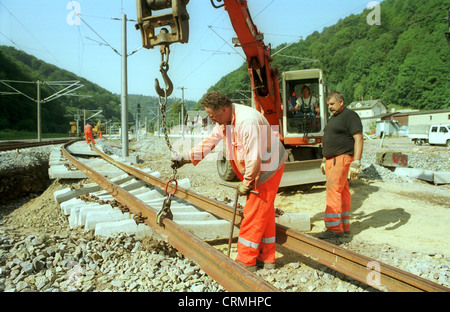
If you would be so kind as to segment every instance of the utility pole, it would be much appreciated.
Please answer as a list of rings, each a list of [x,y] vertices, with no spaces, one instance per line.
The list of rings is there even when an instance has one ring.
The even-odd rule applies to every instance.
[[[0,80],[0,83],[13,90],[15,92],[8,92],[0,91],[0,95],[13,95],[18,94],[22,95],[26,97],[32,101],[37,103],[37,138],[38,142],[42,142],[41,109],[41,104],[49,102],[58,98],[62,96],[79,96],[73,93],[76,90],[84,86],[78,81],[61,81],[47,82],[38,80],[35,82],[20,81],[6,80]],[[28,83],[32,84],[36,83],[37,89],[36,99],[31,97],[12,86],[12,83]],[[56,86],[60,86],[64,87],[61,90],[57,91],[52,88],[55,92],[51,95],[41,100],[41,85]]]
[[[37,136],[38,142],[41,142],[42,140],[42,136],[41,117],[41,108],[40,89],[40,85],[41,83],[38,79],[36,83],[37,85],[37,101],[36,99],[37,105]]]
[[[122,132],[121,130],[122,144],[122,157],[129,157],[128,132],[128,99],[127,92],[128,94],[127,85],[127,47],[126,24],[127,21],[126,16],[127,15],[122,13],[122,37],[121,70],[121,124]]]
[[[181,114],[181,125],[182,133],[182,137],[184,140],[184,91],[185,87],[180,87],[179,89],[183,90],[182,91],[182,97]]]

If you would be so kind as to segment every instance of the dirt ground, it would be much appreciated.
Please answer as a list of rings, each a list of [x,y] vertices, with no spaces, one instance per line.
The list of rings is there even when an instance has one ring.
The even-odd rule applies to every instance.
[[[361,179],[350,183],[350,189],[352,196],[352,204],[351,225],[352,239],[372,242],[376,244],[388,244],[405,250],[429,253],[438,253],[446,256],[450,256],[449,226],[450,222],[450,185],[434,185],[427,182],[416,180],[412,182],[389,182],[378,180]],[[325,230],[323,219],[325,207],[325,185],[316,185],[312,186],[297,186],[280,189],[274,207],[286,212],[300,212],[308,214],[311,219],[311,228],[310,235]],[[221,201],[234,198],[234,190],[218,184],[223,181],[219,178],[216,169],[216,155],[212,153],[195,167],[191,164],[186,165],[178,170],[178,179],[189,177],[193,190]],[[152,149],[140,154],[140,158],[145,162],[139,166],[151,167],[153,171],[160,171],[164,179],[171,177],[170,159],[165,152],[169,150],[166,145],[159,149]],[[377,139],[376,142],[366,142],[365,150],[369,151],[378,150],[389,150],[389,139],[382,148],[378,148],[380,143]],[[428,150],[440,153],[450,153],[449,149],[445,147],[436,147]],[[414,144],[406,142],[406,150],[414,149]],[[242,197],[239,201],[244,204]],[[172,143],[177,139],[171,139]],[[229,184],[237,184],[236,181]],[[429,148],[424,146],[425,151]]]

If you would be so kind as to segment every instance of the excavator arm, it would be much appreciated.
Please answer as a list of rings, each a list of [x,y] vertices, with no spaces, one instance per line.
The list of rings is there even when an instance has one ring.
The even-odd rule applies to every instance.
[[[270,47],[265,45],[263,41],[263,36],[258,30],[251,17],[246,0],[223,0],[225,9],[228,13],[239,42],[235,44],[241,47],[245,53],[248,66],[248,72],[251,80],[252,90],[254,98],[255,108],[263,113],[271,125],[279,126],[282,116],[280,91],[278,77],[278,69],[271,66],[272,61]]]

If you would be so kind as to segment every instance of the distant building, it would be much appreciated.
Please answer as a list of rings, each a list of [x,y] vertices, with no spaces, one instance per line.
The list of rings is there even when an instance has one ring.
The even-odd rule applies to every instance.
[[[415,124],[425,124],[429,125],[434,124],[450,124],[450,109],[441,109],[437,110],[417,111],[408,113],[408,125]]]
[[[388,110],[387,106],[382,102],[383,101],[379,99],[377,100],[361,101],[353,102],[349,105],[346,107],[356,112],[360,117],[360,118],[364,118],[378,116],[382,114],[385,114]]]
[[[363,127],[363,132],[368,133],[375,128],[376,122],[381,119],[381,117],[387,113],[388,109],[386,105],[379,99],[375,99],[377,100],[359,101],[351,103],[346,107],[356,112],[360,116]]]
[[[201,110],[202,111],[187,111],[185,118],[184,124],[191,127],[195,125],[206,126],[208,123],[208,117],[205,111]]]

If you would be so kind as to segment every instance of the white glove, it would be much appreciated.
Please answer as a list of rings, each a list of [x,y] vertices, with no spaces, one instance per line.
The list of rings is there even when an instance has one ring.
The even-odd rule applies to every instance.
[[[358,179],[361,172],[360,165],[361,167],[361,164],[359,160],[354,160],[350,165],[348,176],[348,179],[352,180],[356,180]]]
[[[320,164],[320,169],[323,175],[327,174],[326,173],[325,165],[325,161],[322,161],[321,166]]]

